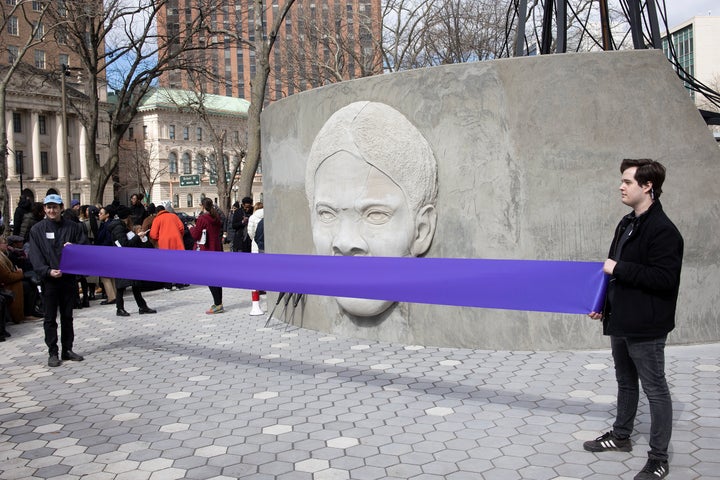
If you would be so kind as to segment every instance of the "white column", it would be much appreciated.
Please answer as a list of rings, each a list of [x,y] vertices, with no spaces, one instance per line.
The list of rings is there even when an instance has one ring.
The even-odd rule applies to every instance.
[[[55,123],[56,125],[55,131],[56,135],[56,150],[57,154],[56,156],[58,179],[65,179],[67,174],[65,167],[65,162],[66,154],[65,150],[64,137],[66,134],[63,123],[62,114],[58,112]]]
[[[10,177],[17,175],[16,167],[14,136],[14,132],[13,111],[9,109],[6,113],[6,124],[7,146],[7,175]]]
[[[35,111],[31,111],[32,152],[33,173],[32,178],[40,181],[42,175],[40,149],[39,119],[39,112]]]
[[[88,170],[87,166],[88,160],[88,137],[86,128],[82,124],[78,119],[76,122],[80,131],[79,149],[80,153],[79,159],[80,163],[80,178],[83,180],[87,180],[88,175]]]

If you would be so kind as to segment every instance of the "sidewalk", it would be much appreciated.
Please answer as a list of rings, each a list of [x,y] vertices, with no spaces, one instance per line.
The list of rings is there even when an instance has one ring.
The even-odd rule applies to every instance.
[[[643,395],[633,453],[592,454],[582,450],[582,443],[609,429],[614,416],[615,384],[610,351],[517,352],[405,346],[335,337],[274,321],[264,329],[267,315],[250,317],[250,291],[224,289],[226,314],[204,315],[212,301],[207,287],[193,287],[180,291],[146,293],[145,298],[158,315],[139,315],[131,295],[126,294],[126,308],[133,316],[116,318],[114,306],[99,306],[75,311],[76,350],[86,361],[48,368],[41,321],[8,326],[13,337],[0,344],[0,479],[60,478],[65,480],[126,479],[370,479],[603,480],[632,479],[646,461],[649,414]],[[667,371],[673,395],[675,414],[669,479],[720,479],[720,344],[667,348]]]

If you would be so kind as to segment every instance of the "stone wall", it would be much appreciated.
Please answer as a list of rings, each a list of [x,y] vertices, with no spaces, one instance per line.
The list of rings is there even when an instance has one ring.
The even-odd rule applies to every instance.
[[[356,101],[382,102],[402,113],[427,139],[438,161],[437,227],[427,257],[447,257],[599,261],[605,260],[616,222],[630,210],[619,201],[621,158],[652,158],[663,163],[669,171],[662,198],[664,209],[678,226],[686,241],[676,330],[669,336],[671,344],[720,341],[718,314],[720,240],[718,216],[720,197],[720,154],[711,134],[670,66],[660,51],[626,51],[526,57],[415,70],[345,82],[298,94],[270,105],[263,114],[263,162],[267,252],[310,254],[314,252],[308,203],[305,193],[305,167],[314,138],[332,113]],[[396,305],[392,318],[372,324],[348,320],[332,298],[312,296],[305,298],[293,318],[294,324],[331,333],[411,344],[521,350],[576,349],[608,347],[599,324],[584,316],[411,304]]]

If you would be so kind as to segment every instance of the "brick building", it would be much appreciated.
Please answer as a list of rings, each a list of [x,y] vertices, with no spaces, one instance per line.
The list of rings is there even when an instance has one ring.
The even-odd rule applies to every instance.
[[[311,88],[334,82],[382,73],[382,63],[379,45],[382,32],[380,0],[296,0],[281,28],[270,59],[271,72],[268,80],[267,99],[271,101]],[[197,42],[220,44],[201,53],[215,79],[208,80],[205,87],[207,93],[250,99],[250,80],[256,71],[255,51],[240,45],[230,37],[216,33],[222,31],[233,32],[244,40],[254,41],[253,1],[247,0],[220,0],[217,10],[206,12],[206,29],[197,36]],[[185,26],[193,24],[198,15],[197,0],[170,0],[158,19],[158,31],[161,35],[178,33],[182,38]],[[160,85],[171,88],[193,89],[186,72],[178,70],[161,76]],[[264,13],[265,30],[269,29],[280,9],[279,0],[269,0]]]

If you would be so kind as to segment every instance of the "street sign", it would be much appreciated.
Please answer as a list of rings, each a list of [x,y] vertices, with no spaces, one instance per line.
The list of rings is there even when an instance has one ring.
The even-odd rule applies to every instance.
[[[179,177],[180,185],[181,187],[188,186],[199,186],[200,184],[200,176],[198,175],[184,175]]]

